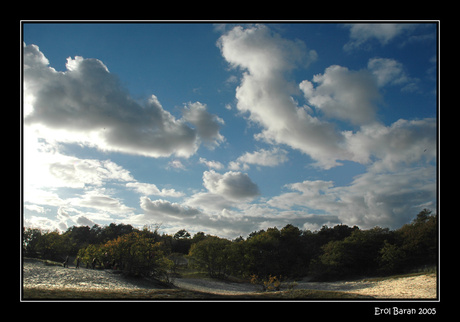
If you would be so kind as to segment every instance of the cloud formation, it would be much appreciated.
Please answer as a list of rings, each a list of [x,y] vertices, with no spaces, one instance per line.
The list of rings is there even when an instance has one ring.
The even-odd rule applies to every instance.
[[[413,215],[425,207],[432,207],[436,199],[435,167],[405,169],[398,172],[388,173],[378,173],[370,172],[357,176],[349,186],[335,186],[333,182],[320,180],[314,181],[307,180],[285,186],[294,192],[288,192],[272,198],[267,202],[270,206],[281,209],[290,209],[297,207],[311,212],[331,215],[336,214],[338,222],[349,224],[353,223],[361,227],[373,227],[377,225],[384,227],[397,228],[411,220]]]
[[[349,51],[362,47],[364,44],[373,39],[377,40],[382,45],[388,44],[391,40],[400,35],[406,31],[413,30],[416,26],[412,24],[395,24],[391,23],[379,24],[366,24],[361,23],[357,24],[350,24],[344,25],[350,29],[350,41],[344,45],[344,50]]]
[[[211,193],[216,194],[233,201],[242,201],[255,198],[260,193],[257,185],[250,179],[248,175],[244,173],[231,171],[221,175],[213,170],[203,172],[203,184]]]
[[[192,208],[184,207],[177,203],[172,203],[168,201],[160,199],[153,201],[149,198],[144,196],[140,198],[140,204],[141,208],[145,211],[145,215],[155,217],[153,218],[159,219],[164,216],[168,216],[173,217],[179,219],[186,217],[191,217],[199,214],[200,212],[199,210]]]
[[[375,79],[371,73],[365,70],[359,71],[350,71],[348,68],[335,65],[326,68],[324,74],[318,74],[313,77],[313,82],[318,84],[315,89],[312,82],[305,80],[299,85],[308,103],[324,113],[327,117],[335,119],[348,121],[354,124],[365,124],[375,120],[376,107],[374,103],[380,98]]]
[[[155,184],[136,182],[128,182],[125,186],[134,190],[140,194],[145,195],[143,196],[157,195],[167,197],[165,196],[174,197],[180,197],[184,196],[184,194],[180,192],[178,192],[174,189],[162,189],[160,190]]]
[[[225,138],[218,132],[223,120],[209,113],[204,105],[198,102],[189,104],[184,110],[184,119],[177,119],[163,108],[157,97],[153,95],[142,105],[130,97],[129,93],[122,86],[117,76],[111,74],[106,66],[98,59],[88,59],[78,56],[67,59],[66,72],[59,72],[48,66],[49,62],[36,45],[24,46],[24,88],[27,107],[25,118],[25,125],[40,125],[46,129],[42,134],[52,131],[54,135],[48,135],[58,141],[83,143],[107,151],[113,151],[153,157],[163,157],[173,155],[184,157],[189,157],[197,151],[201,139],[209,146],[216,146]],[[187,122],[191,123],[195,128],[190,127]]]
[[[334,126],[310,115],[308,107],[299,107],[290,96],[298,92],[298,86],[286,79],[284,75],[306,57],[312,57],[307,54],[305,45],[301,42],[296,42],[284,39],[273,33],[265,25],[257,25],[249,28],[236,27],[221,37],[218,42],[222,55],[234,68],[239,67],[244,71],[241,83],[236,89],[237,107],[241,112],[249,113],[249,119],[263,127],[263,131],[255,137],[268,142],[286,144],[311,156],[323,167],[328,168],[338,165],[336,159],[346,159],[346,152],[341,146],[341,135],[335,131]]]
[[[252,152],[247,152],[239,157],[238,157],[236,161],[231,161],[229,164],[229,168],[232,170],[238,170],[242,168],[246,170],[249,168],[249,164],[253,164],[261,166],[266,166],[273,167],[285,162],[288,160],[287,151],[276,147],[270,150],[262,149]]]
[[[403,85],[411,87],[415,84],[414,80],[407,76],[401,64],[392,59],[374,58],[369,60],[368,69],[354,71],[342,66],[333,65],[325,69],[324,73],[315,75],[311,81],[304,80],[297,86],[287,78],[287,74],[301,59],[302,55],[306,55],[306,46],[302,43],[287,40],[272,32],[265,26],[257,25],[246,28],[236,27],[220,37],[218,44],[224,58],[235,68],[241,68],[243,72],[240,85],[236,88],[237,107],[241,112],[249,113],[249,120],[261,126],[263,130],[254,137],[272,144],[285,144],[310,156],[318,167],[326,169],[341,165],[340,160],[347,160],[367,164],[375,160],[389,167],[392,162],[414,162],[422,157],[419,152],[421,145],[430,147],[430,154],[423,155],[428,160],[433,160],[435,147],[435,119],[415,121],[399,120],[389,127],[377,122],[377,104],[381,99],[380,88],[386,85]],[[346,121],[361,128],[355,132],[338,130],[337,120]],[[291,96],[299,94],[299,89],[309,105],[300,106]],[[232,169],[240,169],[243,160],[229,164]],[[408,157],[409,150],[414,152]]]
[[[368,63],[368,68],[376,78],[378,86],[382,87],[386,85],[396,85],[403,86],[401,90],[404,91],[413,91],[417,90],[417,85],[418,79],[409,77],[405,71],[403,65],[399,62],[393,59],[383,58],[371,58]]]
[[[317,53],[299,40],[287,40],[262,24],[223,29],[217,45],[234,73],[225,83],[226,89],[237,85],[234,102],[225,106],[224,114],[238,110],[236,116],[245,118],[256,133],[254,137],[263,148],[250,146],[250,142],[232,155],[217,150],[184,161],[181,157],[192,157],[202,144],[211,150],[225,142],[233,149],[235,129],[229,128],[235,124],[210,113],[207,105],[200,102],[187,102],[177,110],[181,116],[174,116],[164,108],[155,94],[142,102],[133,99],[117,77],[98,59],[68,58],[65,72],[56,71],[36,45],[24,46],[25,188],[25,207],[30,214],[26,223],[65,230],[70,224],[87,225],[116,222],[137,224],[163,223],[170,233],[182,228],[230,237],[244,236],[253,231],[290,223],[305,229],[318,229],[323,225],[348,224],[368,228],[376,225],[396,228],[408,222],[413,215],[425,207],[433,208],[436,204],[436,118],[398,120],[385,125],[385,111],[379,109],[389,86],[398,87],[403,91],[416,91],[422,81],[412,77],[402,63],[394,59],[370,55],[359,70],[333,64],[307,80],[294,80],[304,68],[317,59]],[[61,143],[77,143],[84,147],[152,157],[171,157],[154,161],[147,171],[170,170],[171,184],[166,187],[150,182],[141,182],[120,165],[91,150],[91,157],[68,156]],[[413,27],[362,25],[347,26],[350,30],[349,50],[363,48],[374,40],[384,46]],[[260,187],[270,181],[258,175],[258,182],[242,171],[250,171],[251,166],[270,167],[269,171],[286,171],[288,159],[295,165],[303,161],[308,171],[299,170],[298,181],[283,181],[285,191],[273,192],[278,187],[270,187],[271,195],[260,197]],[[344,172],[326,171],[344,163],[355,171],[353,162],[361,164],[359,174],[342,184],[333,181]],[[127,168],[137,166],[133,157],[112,158]],[[220,131],[224,124],[232,138],[224,138]],[[55,222],[44,217],[57,214]],[[320,170],[312,175],[312,165]],[[160,176],[145,176],[156,181]],[[132,171],[140,177],[143,171]],[[309,157],[303,158],[294,149]]]

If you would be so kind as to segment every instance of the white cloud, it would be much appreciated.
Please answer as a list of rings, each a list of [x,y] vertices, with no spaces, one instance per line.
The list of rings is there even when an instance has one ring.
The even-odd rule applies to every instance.
[[[220,38],[218,42],[222,55],[234,68],[239,67],[244,71],[242,80],[236,91],[237,105],[238,110],[249,113],[249,119],[262,126],[264,130],[256,135],[256,139],[261,139],[271,143],[279,143],[286,144],[307,154],[318,161],[318,165],[328,168],[338,165],[336,159],[345,159],[346,152],[341,147],[340,142],[342,138],[340,134],[335,131],[333,126],[309,115],[307,108],[297,106],[291,95],[298,93],[298,86],[286,80],[285,74],[293,68],[307,55],[304,43],[286,40],[271,32],[266,26],[257,25],[244,29],[239,26],[234,28]]]
[[[100,186],[105,182],[110,180],[125,181],[133,181],[133,178],[128,171],[109,160],[103,161],[92,159],[80,159],[73,157],[60,156],[61,161],[55,162],[49,164],[49,173],[63,186],[78,188],[82,188],[87,185],[93,185]]]
[[[283,39],[264,26],[257,25],[246,28],[236,27],[220,37],[218,44],[224,57],[232,66],[241,68],[243,73],[240,85],[236,88],[237,107],[240,111],[249,114],[249,120],[261,126],[263,130],[254,137],[272,144],[285,144],[306,154],[317,162],[313,165],[326,169],[341,165],[340,160],[349,160],[365,164],[373,162],[392,168],[399,162],[414,162],[425,156],[432,158],[435,152],[435,120],[408,121],[401,120],[390,126],[382,125],[376,121],[377,103],[381,98],[379,87],[389,84],[399,84],[408,86],[416,81],[408,77],[400,63],[390,59],[375,58],[370,60],[368,70],[352,71],[345,67],[333,65],[325,69],[324,73],[313,76],[312,82],[305,80],[298,86],[287,80],[286,75],[305,53],[305,45]],[[339,131],[333,120],[347,121],[361,127],[357,132]],[[299,94],[299,88],[310,106],[300,106],[290,95]],[[247,167],[248,162],[237,160],[230,163],[229,168],[235,170]],[[330,122],[320,119],[322,113]],[[427,147],[430,154],[422,155]],[[405,28],[398,25],[395,30],[402,30]],[[421,129],[428,127],[430,131],[426,132]],[[368,27],[377,32],[379,28]],[[322,111],[313,117],[313,112]],[[419,149],[420,145],[425,145],[423,149]]]
[[[146,195],[144,196],[157,195],[167,197],[167,196],[172,197],[180,197],[184,196],[184,194],[175,190],[176,189],[161,189],[161,190],[154,184],[145,183],[137,182],[127,182],[126,187],[130,188],[141,194]]]
[[[192,217],[200,214],[200,211],[194,208],[181,206],[180,204],[176,203],[172,203],[168,201],[160,199],[153,201],[149,198],[144,196],[140,198],[140,204],[141,208],[145,211],[145,215],[155,217],[159,219],[164,217],[162,216],[170,216],[176,218]]]
[[[210,214],[215,214],[220,212],[225,209],[230,209],[236,206],[237,203],[224,197],[223,195],[207,192],[200,192],[193,195],[185,201],[185,204],[200,209],[204,212]]]
[[[203,185],[207,188],[209,192],[222,196],[227,199],[234,201],[248,201],[259,195],[259,190],[257,185],[250,179],[248,175],[244,173],[230,171],[222,175],[212,170],[203,172]]]
[[[205,106],[200,103],[191,103],[184,111],[184,119],[178,120],[163,108],[154,94],[143,106],[132,99],[117,77],[109,72],[108,68],[98,59],[85,59],[81,57],[67,58],[66,72],[59,72],[48,66],[48,61],[35,45],[24,46],[24,93],[28,108],[25,118],[25,125],[41,128],[41,134],[48,139],[63,142],[77,142],[103,150],[155,157],[163,157],[172,155],[188,157],[194,154],[198,148],[200,139],[210,146],[215,146],[224,140],[218,132],[221,119],[208,113]],[[192,123],[196,128],[189,127],[186,122]]]
[[[355,133],[349,132],[345,132],[348,149],[353,152],[353,156],[352,160],[364,164],[371,164],[372,171],[396,171],[402,166],[410,166],[422,162],[423,165],[436,159],[436,120],[431,118],[427,119],[409,121],[402,119],[398,120],[390,126],[386,126],[376,123],[366,126],[361,127],[361,130]]]
[[[45,211],[44,207],[39,206],[35,205],[25,205],[24,207],[29,210],[39,213],[45,213]]]
[[[221,162],[212,160],[208,160],[204,158],[200,157],[199,160],[199,161],[201,164],[205,164],[208,168],[213,169],[215,169],[220,170],[224,168],[224,166]]]
[[[66,202],[70,205],[75,207],[90,208],[113,214],[123,214],[131,212],[135,210],[134,208],[128,207],[122,203],[120,199],[109,196],[104,190],[106,189],[94,189],[96,190],[85,191],[83,195],[79,196],[80,197],[66,199]]]
[[[84,216],[79,216],[76,221],[77,226],[86,226],[91,227],[95,225],[95,222],[91,220]]]
[[[417,85],[418,79],[412,78],[407,75],[402,64],[394,59],[382,58],[371,58],[368,63],[368,68],[376,78],[377,82],[380,87],[387,85],[394,85],[405,86],[401,89],[404,91],[413,91],[417,89]]]
[[[359,48],[363,46],[370,40],[375,39],[380,42],[381,45],[385,45],[387,44],[396,37],[404,33],[404,32],[413,30],[416,26],[412,24],[395,24],[391,23],[377,24],[378,23],[366,24],[361,23],[357,24],[350,24],[344,25],[350,29],[350,41],[344,45],[344,50],[349,51]]]
[[[229,163],[229,168],[232,170],[237,170],[243,168],[245,171],[249,168],[248,164],[253,164],[261,166],[266,166],[273,167],[285,162],[288,160],[287,151],[276,147],[270,150],[262,149],[252,152],[253,153],[248,152],[237,158],[237,160]]]
[[[187,170],[184,164],[179,160],[176,159],[174,160],[169,161],[167,166],[166,169]]]
[[[395,60],[377,57],[369,60],[367,69],[356,71],[335,64],[311,79],[295,85],[289,72],[298,66],[304,66],[318,58],[315,51],[308,51],[303,42],[286,40],[263,25],[229,28],[218,42],[222,55],[232,67],[241,70],[241,77],[232,76],[227,83],[238,83],[235,108],[261,129],[255,138],[277,146],[244,153],[228,164],[229,172],[221,174],[213,170],[203,172],[203,190],[188,196],[174,189],[160,189],[156,184],[139,182],[124,168],[110,160],[84,159],[63,155],[58,142],[72,142],[104,150],[158,157],[162,156],[189,157],[195,153],[201,144],[214,148],[226,140],[219,132],[225,121],[209,112],[206,104],[188,102],[181,110],[183,118],[177,118],[165,110],[154,94],[145,104],[133,100],[117,79],[100,60],[78,57],[68,58],[66,72],[56,72],[45,57],[35,45],[24,47],[25,113],[25,208],[29,213],[24,222],[64,229],[71,223],[82,225],[120,220],[140,224],[164,222],[173,232],[183,228],[232,237],[260,229],[292,223],[302,228],[317,229],[324,224],[333,225],[341,222],[366,228],[376,225],[396,228],[410,220],[421,208],[435,205],[436,119],[402,120],[387,125],[376,122],[377,102],[380,98],[379,89],[385,86],[401,86],[403,91],[417,85],[417,80],[409,77],[402,64]],[[318,167],[329,169],[347,160],[366,165],[366,172],[358,176],[348,185],[338,186],[327,180],[308,180],[285,185],[289,191],[270,198],[257,199],[259,188],[244,171],[252,165],[273,167],[289,160],[286,145],[310,156]],[[360,30],[350,27],[350,48],[359,48],[373,38],[385,44],[408,29],[370,29],[364,26]],[[135,214],[135,209],[125,203],[120,189],[131,190],[139,194],[142,214]],[[220,162],[199,157],[199,162],[211,169],[221,170],[226,167]],[[186,170],[183,160],[170,158],[167,169]],[[353,131],[341,131],[339,122],[333,120],[347,121],[356,126]],[[301,106],[292,96],[304,94],[308,105]],[[161,199],[153,200],[152,196],[182,198],[176,203]],[[48,218],[53,207],[56,217],[54,221]]]
[[[377,225],[384,227],[397,228],[411,220],[421,209],[428,204],[434,207],[436,202],[435,173],[435,166],[430,166],[423,168],[403,169],[397,172],[387,173],[378,173],[370,172],[357,176],[351,184],[346,186],[336,186],[330,181],[305,181],[285,186],[294,191],[282,194],[267,201],[269,205],[281,209],[291,209],[298,206],[304,211],[309,211],[329,215],[337,215],[337,221],[350,225],[357,225],[361,228],[370,228]]]
[[[84,188],[88,186],[101,186],[108,182],[122,182],[135,181],[129,171],[110,160],[86,159],[82,159],[72,156],[68,156],[61,153],[59,145],[50,143],[35,136],[36,132],[29,128],[25,128],[24,133],[24,178],[26,191],[33,188],[40,189],[44,187],[53,188],[61,187],[76,188]]]
[[[237,26],[220,38],[217,43],[221,50],[222,54],[233,67],[239,67],[243,69],[247,69],[251,74],[258,74],[266,77],[274,72],[282,72],[294,68],[298,62],[307,59],[316,58],[313,53],[306,57],[306,48],[303,42],[299,41],[295,42],[281,38],[278,34],[272,33],[269,28],[263,25],[255,25],[245,29],[241,26]],[[310,59],[305,63],[311,63]]]
[[[303,93],[309,104],[320,110],[328,117],[343,120],[349,121],[353,124],[363,124],[371,122],[375,120],[376,107],[374,103],[380,98],[376,82],[372,74],[366,70],[358,71],[351,71],[345,67],[334,65],[327,68],[323,74],[318,74],[313,77],[313,82],[318,84],[314,89],[313,84],[305,79],[299,86]]]
[[[215,115],[210,114],[207,110],[206,105],[199,102],[189,103],[183,110],[183,116],[185,121],[189,122],[195,126],[197,130],[199,136],[209,147],[213,147],[217,146],[224,141],[224,137],[219,133],[220,125],[224,125],[224,120]]]

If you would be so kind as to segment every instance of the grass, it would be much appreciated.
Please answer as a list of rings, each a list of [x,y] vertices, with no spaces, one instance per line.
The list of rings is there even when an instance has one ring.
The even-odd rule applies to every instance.
[[[28,287],[23,289],[23,296],[24,300],[97,300],[268,300],[272,299],[279,300],[288,299],[286,300],[297,299],[307,300],[318,299],[369,299],[370,297],[350,293],[331,291],[309,290],[297,290],[273,292],[254,293],[250,293],[242,295],[222,295],[179,289],[158,289],[150,290],[146,289],[132,290],[111,290],[66,289],[58,288],[52,289],[48,288]]]

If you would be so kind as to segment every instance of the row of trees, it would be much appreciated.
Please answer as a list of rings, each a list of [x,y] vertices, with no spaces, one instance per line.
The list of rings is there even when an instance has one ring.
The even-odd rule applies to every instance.
[[[433,266],[437,264],[437,216],[431,216],[431,211],[424,209],[412,222],[394,231],[384,228],[377,227],[367,230],[360,230],[357,226],[338,225],[332,228],[325,226],[318,232],[303,231],[292,225],[287,225],[280,230],[275,227],[252,233],[246,240],[242,239],[231,241],[213,236],[192,245],[188,256],[192,266],[207,271],[210,276],[223,277],[230,275],[245,276],[257,276],[265,279],[271,276],[300,277],[313,274],[319,281],[364,275],[382,275],[406,272],[426,265]]]
[[[392,274],[407,271],[425,265],[435,265],[437,261],[437,217],[431,215],[430,211],[425,209],[417,215],[413,222],[393,231],[386,228],[377,227],[367,230],[361,230],[356,226],[338,225],[334,227],[323,226],[319,231],[302,230],[290,224],[280,229],[275,227],[251,233],[246,239],[240,237],[234,240],[208,235],[202,232],[197,233],[192,237],[184,228],[173,235],[159,234],[158,227],[145,227],[141,230],[122,224],[103,227],[96,225],[92,227],[72,227],[62,234],[56,232],[44,232],[37,229],[25,228],[23,234],[23,252],[25,256],[42,258],[61,261],[68,255],[79,256],[83,264],[94,265],[105,268],[118,268],[129,274],[151,276],[167,280],[167,272],[174,271],[178,260],[187,258],[190,266],[207,272],[211,277],[224,278],[230,275],[245,277],[256,276],[264,278],[271,276],[299,277],[313,274],[318,279],[334,279],[358,275]]]

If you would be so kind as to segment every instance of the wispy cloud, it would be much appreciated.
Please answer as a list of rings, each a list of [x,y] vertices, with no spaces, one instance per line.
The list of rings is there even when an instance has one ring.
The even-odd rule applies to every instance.
[[[356,24],[347,24],[344,26],[350,29],[350,41],[346,43],[343,47],[345,51],[351,51],[355,49],[362,48],[369,41],[373,39],[377,40],[382,46],[387,44],[396,37],[404,33],[404,32],[412,30],[416,28],[416,25],[412,24],[400,23],[385,23],[381,24],[375,23],[370,24],[362,23]]]

